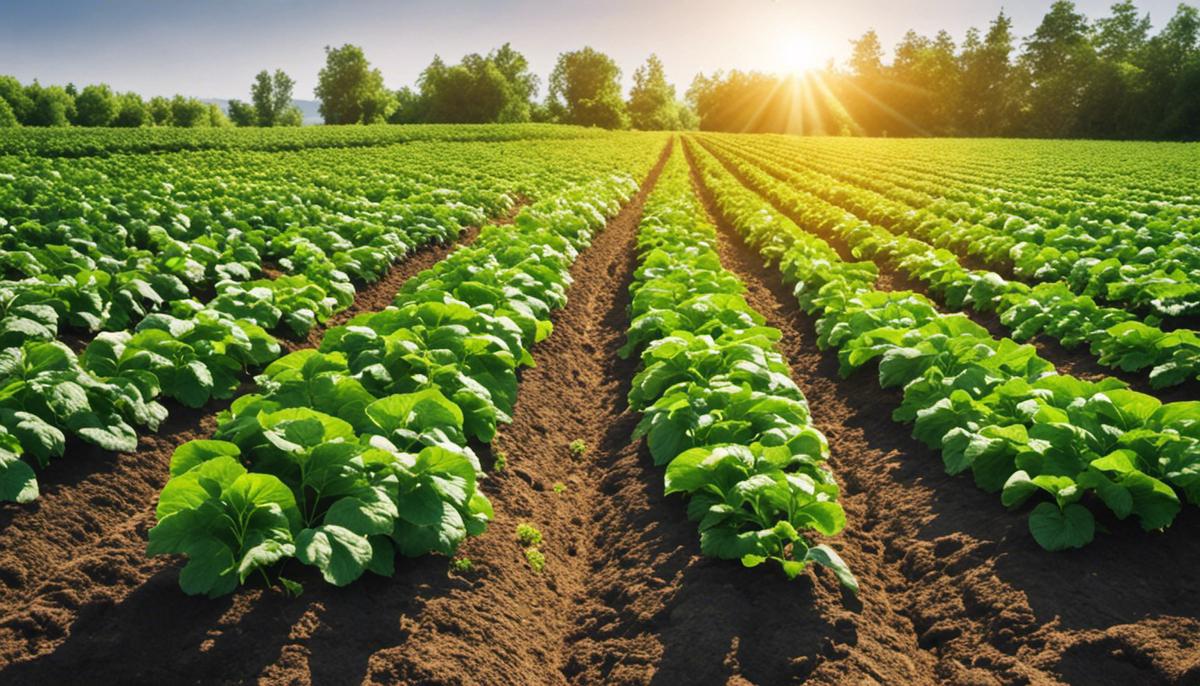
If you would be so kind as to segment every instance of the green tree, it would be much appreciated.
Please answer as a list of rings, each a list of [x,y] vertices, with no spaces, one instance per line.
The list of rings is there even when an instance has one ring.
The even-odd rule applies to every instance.
[[[34,103],[24,88],[16,78],[11,76],[0,75],[0,99],[5,100],[19,123],[27,124],[33,110]]]
[[[629,128],[629,119],[621,93],[619,82],[621,71],[610,57],[589,47],[580,50],[560,54],[549,81],[550,98],[556,102],[561,102],[564,114],[562,122],[586,126],[597,126],[610,129]]]
[[[1057,0],[1053,5],[1031,37],[1026,40],[1026,50],[1021,59],[1031,84],[1024,130],[1032,135],[1059,137],[1071,135],[1078,123],[1078,114],[1085,84],[1083,76],[1090,71],[1095,59],[1095,53],[1089,38],[1089,27],[1086,17],[1077,11],[1074,3],[1069,0]]]
[[[257,125],[258,120],[255,108],[251,105],[237,99],[231,99],[228,103],[228,116],[234,125],[240,127],[249,127]]]
[[[1140,52],[1145,45],[1151,26],[1149,14],[1139,17],[1137,6],[1130,0],[1124,0],[1111,6],[1111,16],[1097,20],[1093,28],[1095,33],[1094,43],[1098,54],[1104,59],[1115,62],[1127,61]]]
[[[396,104],[395,108],[388,118],[389,123],[398,124],[411,124],[427,121],[426,102],[416,90],[406,86],[395,92],[394,97]]]
[[[320,70],[315,94],[320,101],[320,111],[326,124],[376,123],[385,120],[393,104],[391,94],[384,88],[382,76],[378,69],[372,69],[360,47],[347,44],[339,48],[326,47],[326,66]]]
[[[117,103],[117,110],[112,125],[118,127],[139,127],[148,125],[152,123],[149,111],[141,96],[132,92],[127,92],[116,95]]]
[[[655,54],[651,54],[644,65],[634,71],[634,83],[628,103],[629,116],[633,127],[642,130],[675,130],[681,128],[678,102],[676,102],[675,87],[667,82],[661,60]]]
[[[0,128],[6,128],[15,127],[20,125],[14,112],[7,100],[0,98]]]
[[[257,125],[266,127],[287,125],[298,126],[302,117],[292,101],[294,85],[294,80],[278,68],[273,75],[266,70],[259,71],[251,88],[251,96]]]
[[[68,126],[75,115],[74,98],[64,88],[56,86],[42,87],[35,82],[33,92],[35,96],[33,100],[34,104],[28,123],[33,126],[52,127]]]
[[[526,122],[531,120],[534,99],[539,88],[539,78],[530,71],[528,62],[524,55],[512,48],[508,42],[489,54],[488,59],[504,77],[508,84],[508,99],[498,118],[500,123]]]
[[[104,84],[86,86],[75,99],[77,113],[76,118],[76,123],[81,126],[90,127],[102,127],[111,125],[116,116],[118,108],[117,98],[108,85]]]
[[[206,116],[200,126],[219,127],[232,127],[233,125],[219,106],[214,103],[209,103],[205,105]]]
[[[181,95],[176,95],[170,101],[170,118],[172,126],[187,128],[209,126],[211,122],[211,117],[209,109],[206,104],[195,98],[186,98]]]
[[[158,126],[170,126],[173,124],[172,117],[172,108],[170,100],[162,96],[154,96],[147,102],[147,108],[152,124]]]
[[[958,125],[963,131],[978,135],[1000,135],[1012,129],[1017,100],[1012,60],[1016,41],[1011,20],[1002,10],[991,23],[982,41],[974,28],[968,32],[960,54],[960,88]]]

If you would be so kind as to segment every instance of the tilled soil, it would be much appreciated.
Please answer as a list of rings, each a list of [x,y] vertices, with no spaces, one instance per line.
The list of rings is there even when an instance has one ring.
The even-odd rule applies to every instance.
[[[1145,534],[1122,522],[1083,551],[1051,555],[1036,547],[1022,518],[964,477],[945,476],[938,458],[889,419],[899,394],[880,391],[868,369],[849,381],[838,379],[835,355],[817,350],[813,325],[778,276],[721,224],[719,249],[724,263],[747,283],[747,300],[784,334],[781,347],[812,409],[815,423],[828,436],[849,522],[846,533],[829,541],[856,571],[863,590],[854,598],[821,569],[790,582],[774,570],[700,557],[696,525],[686,519],[683,500],[663,497],[662,471],[630,436],[637,419],[624,402],[637,362],[616,356],[624,338],[637,223],[661,162],[642,190],[578,258],[566,308],[554,314],[555,333],[533,351],[537,366],[523,371],[514,418],[489,449],[478,445],[485,466],[505,452],[508,466],[483,482],[497,515],[488,532],[462,547],[474,569],[455,572],[445,557],[400,560],[394,578],[367,577],[344,589],[332,588],[301,567],[286,570],[307,586],[299,599],[272,589],[246,588],[223,600],[188,598],[177,589],[178,560],[144,559],[145,538],[173,446],[212,431],[213,417],[172,417],[172,429],[137,453],[48,475],[43,499],[30,508],[0,508],[0,676],[5,684],[118,683],[784,684],[805,681],[828,684],[1200,683],[1200,565],[1193,539],[1199,517],[1189,508],[1166,534]],[[514,534],[519,522],[541,529],[546,566],[540,575],[529,567]],[[579,438],[588,450],[576,457],[567,446]]]

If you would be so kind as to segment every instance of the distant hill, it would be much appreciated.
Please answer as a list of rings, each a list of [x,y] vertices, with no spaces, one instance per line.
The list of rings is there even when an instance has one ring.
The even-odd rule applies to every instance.
[[[324,122],[319,113],[319,102],[314,100],[302,100],[294,99],[292,102],[301,109],[303,116],[303,125],[320,124]],[[207,98],[202,99],[204,103],[210,103],[218,105],[221,109],[227,112],[229,99]]]

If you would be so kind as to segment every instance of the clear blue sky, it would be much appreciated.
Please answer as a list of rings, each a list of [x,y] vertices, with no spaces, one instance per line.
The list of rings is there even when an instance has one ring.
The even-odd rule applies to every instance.
[[[201,97],[246,98],[253,75],[262,68],[284,68],[296,81],[295,97],[309,100],[323,59],[323,46],[351,42],[363,46],[369,60],[382,71],[389,87],[411,84],[436,52],[452,62],[469,52],[482,52],[508,41],[525,54],[544,82],[559,52],[590,45],[611,54],[623,69],[625,82],[651,51],[658,53],[681,93],[697,72],[728,68],[775,70],[816,65],[829,58],[845,59],[850,39],[873,27],[890,48],[909,27],[930,35],[944,27],[960,41],[969,26],[984,28],[1002,7],[1014,20],[1019,36],[1034,30],[1052,0],[672,0],[668,1],[484,0],[434,2],[297,0],[0,0],[0,72],[48,83],[108,82],[119,90],[134,90],[147,95],[182,93]],[[1157,29],[1172,15],[1179,0],[1139,0],[1138,6],[1150,13]],[[1092,19],[1106,14],[1112,0],[1077,0],[1077,5]]]

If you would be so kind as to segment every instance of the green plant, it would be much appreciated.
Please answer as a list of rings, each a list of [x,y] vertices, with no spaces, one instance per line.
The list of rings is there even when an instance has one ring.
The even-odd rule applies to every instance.
[[[474,571],[474,562],[468,557],[462,556],[464,557],[457,557],[452,560],[450,566],[453,571],[462,574],[467,574]]]
[[[574,457],[581,457],[586,454],[588,448],[586,443],[581,439],[574,439],[569,445],[569,450]]]
[[[568,487],[564,483],[560,482],[556,482],[552,487],[554,492],[560,494],[566,491]]]
[[[536,528],[530,524],[526,523],[522,523],[517,526],[516,531],[517,539],[521,546],[527,548],[539,545],[543,540],[542,533]]]
[[[525,551],[525,557],[532,570],[539,575],[544,570],[546,559],[543,553],[536,548],[530,548]]]
[[[494,464],[493,468],[495,472],[504,472],[507,466],[508,460],[506,452],[502,451],[496,451],[494,455]]]

